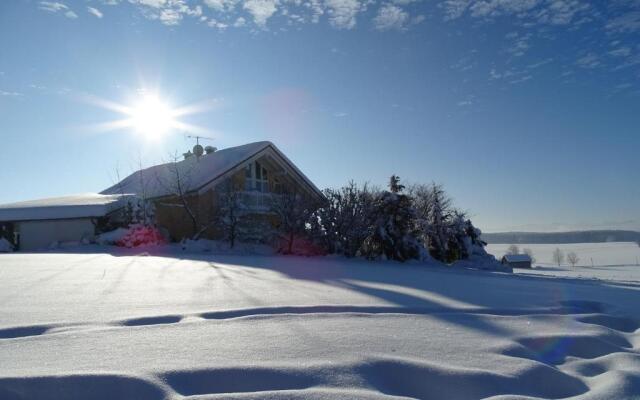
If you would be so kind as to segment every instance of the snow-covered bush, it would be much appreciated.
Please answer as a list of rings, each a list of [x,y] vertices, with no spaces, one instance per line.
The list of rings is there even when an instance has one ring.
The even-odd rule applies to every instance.
[[[126,202],[124,208],[124,224],[128,226],[136,224],[151,225],[155,222],[155,208],[153,202],[147,200],[141,197],[136,196],[126,197]]]
[[[448,259],[451,261],[462,259],[467,259],[474,255],[483,256],[487,254],[484,248],[487,244],[480,239],[481,231],[472,225],[471,220],[467,219],[465,214],[455,209],[454,216],[449,228]]]
[[[454,210],[451,206],[451,200],[445,192],[442,186],[434,183],[428,185],[414,185],[409,190],[411,200],[416,213],[415,223],[421,239],[424,246],[428,249],[431,256],[441,261],[449,262],[458,258],[457,251],[454,244],[458,241],[454,238],[455,229],[452,228]],[[451,245],[454,245],[454,249],[451,249]]]
[[[96,243],[103,245],[115,245],[119,241],[123,239],[128,233],[130,229],[124,228],[117,228],[117,229],[107,232],[100,234],[96,237]]]
[[[0,252],[12,252],[14,249],[13,245],[7,240],[4,238],[0,238]]]
[[[155,225],[155,207],[153,202],[147,200],[143,197],[135,196],[126,196],[121,218],[115,223],[111,223],[104,224],[97,229],[102,232],[95,237],[95,243],[102,245],[114,245],[122,247],[134,247],[150,245],[157,245],[166,243],[165,235]]]
[[[369,259],[377,259],[382,258],[392,260],[403,261],[420,258],[423,254],[414,226],[415,214],[409,197],[402,193],[404,186],[399,183],[399,178],[395,175],[390,178],[389,191],[384,191],[378,194],[373,202],[372,208],[371,223],[368,229],[369,233],[365,239],[360,250],[362,255]]]
[[[139,246],[160,245],[165,243],[166,241],[159,229],[154,226],[152,226],[141,224],[133,224],[128,229],[125,235],[114,243],[118,246],[130,248]]]
[[[327,253],[349,256],[361,255],[371,259],[384,258],[399,260],[432,258],[449,263],[474,256],[486,256],[485,243],[481,239],[481,231],[475,227],[465,213],[453,207],[452,202],[441,185],[434,184],[424,185],[413,185],[405,191],[398,178],[392,176],[389,191],[370,190],[366,185],[361,188],[352,182],[338,190],[324,189],[326,202],[309,215],[305,230],[313,242]]]
[[[481,231],[475,227],[465,213],[453,207],[451,199],[446,193],[441,185],[433,183],[429,185],[414,185],[408,189],[416,215],[415,222],[421,241],[433,257],[441,261],[449,263],[462,259],[466,259],[474,255],[484,256],[486,243],[481,240]]]
[[[294,191],[284,191],[277,196],[272,203],[271,210],[277,217],[276,236],[277,234],[276,243],[279,252],[286,254],[294,254],[294,250],[299,247],[296,243],[314,245],[310,233],[310,222],[315,210],[317,209],[317,205],[310,199],[304,195],[293,190]],[[305,245],[304,248],[311,250],[311,248]]]
[[[350,257],[356,256],[368,234],[368,229],[370,222],[372,206],[376,193],[365,185],[361,189],[353,181],[337,190],[327,188],[323,192],[327,201],[311,216],[309,223],[312,236],[315,243],[329,253],[343,255]]]

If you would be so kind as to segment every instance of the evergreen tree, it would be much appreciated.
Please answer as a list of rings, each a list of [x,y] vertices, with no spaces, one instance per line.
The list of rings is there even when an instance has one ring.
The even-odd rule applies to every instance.
[[[395,175],[391,177],[389,187],[391,191],[384,191],[378,194],[372,204],[372,212],[368,235],[362,245],[361,254],[370,259],[376,259],[383,258],[400,261],[419,258],[421,254],[421,250],[414,227],[414,213],[411,200],[408,196],[402,193],[404,186],[399,183],[400,179]]]
[[[389,188],[392,193],[398,193],[402,192],[405,188],[405,186],[400,184],[400,178],[396,175],[392,175],[390,178]]]
[[[137,196],[131,196],[126,199],[123,214],[123,221],[125,226],[128,226],[136,224],[141,224],[147,226],[151,226],[155,224],[155,207],[151,201],[147,201]]]
[[[432,184],[431,191],[431,197],[432,205],[431,212],[428,218],[428,224],[429,232],[427,233],[428,243],[427,243],[430,254],[435,258],[442,261],[451,261],[450,259],[452,254],[449,249],[450,241],[448,235],[448,221],[450,217],[450,201],[441,185]]]
[[[453,240],[449,241],[448,261],[455,261],[461,259],[467,259],[474,255],[487,255],[483,248],[487,244],[480,239],[481,231],[474,227],[470,219],[468,219],[465,213],[459,210],[454,210],[450,231],[450,236]]]

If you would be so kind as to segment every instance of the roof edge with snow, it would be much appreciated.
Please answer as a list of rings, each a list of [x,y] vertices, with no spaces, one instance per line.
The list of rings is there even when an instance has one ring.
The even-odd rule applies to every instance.
[[[104,190],[100,194],[117,194],[121,192],[140,194],[147,199],[156,199],[174,195],[170,188],[173,178],[173,174],[181,173],[186,193],[193,194],[214,186],[221,180],[244,164],[266,153],[276,157],[281,164],[311,193],[323,199],[323,194],[307,176],[274,144],[269,141],[259,141],[222,149],[211,154],[207,154],[199,158],[192,157],[173,163],[160,164],[136,171],[114,185]]]
[[[0,221],[7,222],[67,219],[101,217],[106,215],[122,206],[124,197],[120,195],[107,195],[92,193],[86,193],[75,195],[40,199],[0,205]]]

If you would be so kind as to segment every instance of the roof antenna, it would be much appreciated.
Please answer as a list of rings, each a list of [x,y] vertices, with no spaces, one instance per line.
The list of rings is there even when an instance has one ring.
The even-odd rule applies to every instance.
[[[204,148],[199,144],[199,140],[201,139],[206,140],[214,140],[214,138],[204,136],[190,135],[185,135],[185,138],[192,139],[196,139],[196,144],[193,148],[193,154],[197,156],[195,157],[200,157],[204,154],[205,150],[207,154],[211,154],[217,150],[215,147],[211,146],[207,146]]]
[[[214,140],[214,138],[205,136],[189,135],[185,135],[185,138],[192,139],[196,139],[196,145],[199,145],[199,141],[200,139],[209,140]]]

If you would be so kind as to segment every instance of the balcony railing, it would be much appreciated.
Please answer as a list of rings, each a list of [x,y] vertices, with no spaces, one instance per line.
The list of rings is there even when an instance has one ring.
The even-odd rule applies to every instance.
[[[271,210],[273,202],[277,199],[278,195],[273,193],[264,192],[256,191],[243,191],[241,197],[242,203],[247,210],[254,211],[266,212]]]

